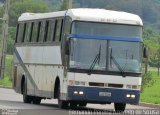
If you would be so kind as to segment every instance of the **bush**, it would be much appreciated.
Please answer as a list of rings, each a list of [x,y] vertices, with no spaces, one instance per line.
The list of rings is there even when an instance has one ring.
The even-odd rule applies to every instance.
[[[153,78],[153,73],[149,72],[147,74],[143,74],[142,77],[142,92],[144,88],[149,87],[150,87],[154,84],[155,80]]]

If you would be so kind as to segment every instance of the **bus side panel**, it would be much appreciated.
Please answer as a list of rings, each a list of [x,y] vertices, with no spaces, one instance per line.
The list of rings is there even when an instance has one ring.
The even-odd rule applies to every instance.
[[[24,74],[27,79],[27,94],[30,95],[38,96],[43,97],[52,98],[54,97],[54,93],[55,79],[58,77],[60,79],[61,91],[61,95],[64,91],[63,90],[63,75],[64,67],[62,66],[61,55],[60,46],[18,46],[17,49],[18,54],[21,59],[17,59],[17,60],[21,60],[22,65],[21,66],[23,65],[22,70],[16,70],[20,73],[19,74],[23,75]],[[65,94],[67,91],[68,90],[65,90]],[[19,82],[21,82],[20,80]],[[22,71],[23,70],[25,71]]]
[[[42,96],[43,95],[42,90],[42,83],[43,85],[42,81],[44,80],[40,80],[45,78],[44,74],[45,75],[44,73],[43,66],[41,66],[37,65],[36,67],[35,65],[35,81],[38,87],[38,89],[35,89],[35,94],[38,96]]]
[[[22,77],[24,72],[22,67],[21,66],[19,61],[18,60],[16,55],[18,55],[14,52],[13,56],[13,60],[14,64],[13,65],[13,76],[12,74],[13,78],[13,86],[14,90],[18,93],[22,93],[21,90],[21,83]]]
[[[35,89],[35,87],[30,80],[26,74],[27,82],[27,94],[30,95],[34,95],[35,93],[34,87]],[[35,66],[29,65],[28,64],[28,68],[27,68],[29,72],[32,77],[32,78],[35,82],[34,78],[36,77],[34,77],[35,71]]]

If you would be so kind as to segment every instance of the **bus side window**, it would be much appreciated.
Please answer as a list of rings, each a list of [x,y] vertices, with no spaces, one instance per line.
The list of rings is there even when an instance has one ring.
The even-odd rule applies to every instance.
[[[37,35],[38,33],[37,38],[36,42],[39,42],[40,36],[41,23],[42,22],[38,22],[38,32]]]
[[[17,39],[17,43],[21,43],[24,35],[24,23],[20,23],[19,26]]]
[[[55,20],[50,20],[49,22],[48,29],[47,42],[52,42],[53,40],[54,34],[55,24]]]
[[[63,23],[62,25],[63,21],[62,19],[58,19],[57,22],[56,27],[55,40],[57,42],[59,42],[61,39],[61,35],[62,27]]]
[[[29,42],[31,33],[31,24],[33,23],[30,22],[26,24],[26,30],[24,38],[24,42]]]
[[[32,39],[33,29],[33,25],[34,23],[32,21],[31,26],[31,31],[30,29],[31,32],[29,37],[29,41],[30,43]]]
[[[45,26],[46,22],[44,21],[39,22],[41,23],[40,28],[39,39],[39,41],[41,44],[44,40],[45,30]]]
[[[56,29],[57,25],[57,20],[55,20],[54,31],[53,35],[53,39],[54,43],[56,39],[56,33],[57,27]]]
[[[23,43],[25,38],[26,30],[26,22],[24,25],[23,35],[21,43],[22,42]]]
[[[32,37],[31,42],[35,43],[36,41],[37,43],[38,31],[38,22],[34,22],[32,32]]]
[[[44,38],[44,42],[47,42],[47,38],[48,32],[49,21],[46,21],[45,25]]]
[[[16,34],[16,38],[15,43],[17,43],[18,39],[19,27],[19,23],[17,26]]]

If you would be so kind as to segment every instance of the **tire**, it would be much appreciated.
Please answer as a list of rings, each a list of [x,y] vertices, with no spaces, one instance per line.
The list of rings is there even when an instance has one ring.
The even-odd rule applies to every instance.
[[[124,103],[114,103],[115,111],[118,112],[124,112],[125,108],[126,108],[126,104]]]
[[[79,106],[82,107],[86,107],[87,105],[87,103],[83,102],[85,103],[79,103]]]
[[[68,106],[68,102],[60,99],[60,85],[59,83],[58,90],[58,105],[60,109],[66,109]]]
[[[41,102],[41,98],[39,97],[33,97],[32,100],[33,104],[40,104]]]
[[[70,108],[74,109],[77,108],[78,104],[79,103],[74,102],[70,102]]]
[[[27,95],[27,86],[25,82],[23,84],[23,102],[26,103],[31,103],[32,99],[32,97]]]

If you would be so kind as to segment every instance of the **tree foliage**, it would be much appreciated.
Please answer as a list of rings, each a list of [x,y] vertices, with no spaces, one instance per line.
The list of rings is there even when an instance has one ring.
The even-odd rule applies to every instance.
[[[9,35],[7,43],[8,48],[7,49],[7,53],[12,54],[13,52],[13,46],[16,33],[16,27],[18,18],[22,13],[29,12],[35,13],[39,12],[43,13],[44,12],[48,12],[49,10],[49,9],[48,5],[44,2],[43,1],[37,2],[30,0],[11,0],[10,10],[9,13],[10,17],[9,22]],[[3,17],[4,9],[3,4],[0,8],[0,17]],[[1,39],[2,34],[1,36],[2,30],[2,23],[1,21],[0,28],[0,41],[3,41],[1,40],[2,38]]]
[[[44,2],[40,1],[42,2],[38,2],[38,3],[31,0],[12,0],[10,10],[10,25],[12,26],[16,26],[18,18],[21,14],[26,12],[37,13],[41,13],[48,12],[49,10],[48,5]]]

